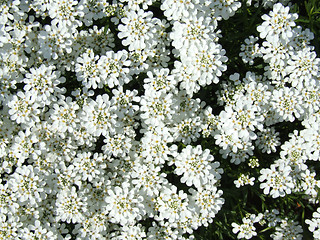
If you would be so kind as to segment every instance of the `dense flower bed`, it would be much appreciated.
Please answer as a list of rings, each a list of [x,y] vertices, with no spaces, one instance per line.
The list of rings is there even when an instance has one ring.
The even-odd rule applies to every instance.
[[[0,3],[0,172],[0,233],[1,239],[208,239],[247,238],[268,236],[274,239],[300,239],[305,235],[320,239],[320,208],[317,209],[320,181],[316,174],[319,169],[320,149],[320,84],[319,59],[311,42],[315,37],[311,31],[296,24],[300,16],[292,11],[294,5],[288,1],[190,0],[121,0],[117,1],[97,0],[7,0]],[[224,28],[238,12],[252,16],[252,34],[245,37],[238,47],[238,56],[229,56],[232,48],[223,45],[228,37]],[[298,207],[285,209],[279,206],[292,206],[292,202]],[[205,228],[210,229],[212,236],[206,235]]]

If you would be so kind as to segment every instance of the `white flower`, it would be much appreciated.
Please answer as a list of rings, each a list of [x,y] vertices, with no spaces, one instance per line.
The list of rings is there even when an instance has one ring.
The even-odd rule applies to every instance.
[[[225,55],[225,51],[220,44],[217,44],[213,42],[209,42],[211,43],[201,45],[196,47],[194,45],[187,48],[186,52],[182,51],[181,58],[182,63],[188,67],[194,66],[193,71],[193,76],[194,80],[198,81],[200,86],[210,85],[212,82],[216,84],[219,82],[219,78],[224,70],[225,72],[227,68],[225,64],[228,59]]]
[[[279,161],[278,164],[272,164],[269,169],[262,169],[260,172],[261,174],[259,178],[259,182],[264,182],[260,184],[260,188],[263,189],[263,193],[266,194],[270,194],[273,198],[282,197],[286,195],[286,194],[290,194],[294,186],[292,178],[290,175],[291,171],[291,167],[286,165],[284,161]]]
[[[214,32],[215,27],[210,24],[211,19],[204,16],[195,12],[193,15],[188,18],[183,18],[182,22],[175,21],[173,25],[172,31],[169,36],[173,40],[172,45],[181,52],[181,51],[185,51],[191,47],[195,47],[196,50],[201,48],[202,45],[207,45],[215,39],[216,35]]]
[[[137,50],[131,51],[129,53],[129,57],[128,57],[131,62],[130,69],[130,74],[137,74],[144,71],[149,68],[149,65],[147,64],[147,60],[150,55],[150,49],[141,49]]]
[[[277,65],[286,66],[287,64],[286,60],[290,60],[290,54],[292,54],[290,50],[291,49],[290,45],[282,41],[276,41],[274,38],[272,42],[264,41],[262,44],[262,48],[261,46],[260,51],[263,56],[264,61],[270,64],[269,65],[271,65],[272,64],[276,66]],[[286,69],[283,69],[283,75],[285,76],[287,73]]]
[[[173,102],[173,96],[171,93],[167,94],[162,91],[154,91],[153,89],[149,89],[151,90],[144,93],[146,94],[141,97],[140,105],[141,104],[140,110],[142,113],[140,116],[147,125],[156,126],[161,126],[161,122],[162,124],[166,119],[170,120],[174,111],[171,106]]]
[[[99,56],[98,55],[94,55],[94,53],[92,49],[88,49],[77,58],[77,62],[75,65],[75,70],[77,75],[77,79],[78,81],[82,81],[83,86],[84,86],[89,89],[91,88],[96,89],[98,85],[101,86],[100,82],[101,80],[99,75],[98,66],[96,62],[99,58]]]
[[[68,223],[72,222],[73,223],[77,223],[83,221],[84,217],[84,213],[87,211],[86,206],[87,205],[86,201],[86,197],[81,197],[78,192],[77,192],[75,187],[70,188],[66,188],[62,190],[59,191],[57,195],[56,206],[56,220],[58,221],[60,220],[65,221]]]
[[[40,239],[44,238],[45,239],[52,240],[56,239],[56,236],[54,236],[52,231],[48,230],[46,227],[42,226],[39,220],[35,220],[35,223],[31,225],[28,226],[28,230],[32,231],[34,234],[33,239]],[[25,238],[24,237],[26,233],[23,231],[22,230],[21,237],[21,238]],[[28,232],[30,231],[25,231]],[[44,223],[43,225],[45,225]]]
[[[315,81],[314,79],[318,74],[320,59],[316,57],[316,52],[312,51],[312,50],[309,46],[308,48],[304,48],[301,50],[292,52],[292,54],[291,58],[288,62],[288,65],[287,70],[290,74],[290,80],[289,80],[293,87],[297,87],[298,89],[302,89],[310,85],[314,85]]]
[[[72,50],[72,45],[71,34],[69,29],[60,25],[56,26],[57,25],[45,25],[43,29],[39,32],[38,39],[39,49],[38,53],[42,55],[45,58],[49,60],[54,59],[52,60],[57,60],[59,56],[61,56],[66,53],[70,53]]]
[[[45,199],[46,195],[44,191],[44,187],[46,183],[39,175],[39,168],[33,168],[31,164],[27,166],[22,166],[17,168],[15,172],[11,177],[9,181],[9,185],[18,201],[22,204],[30,203],[31,205],[35,205]]]
[[[87,27],[93,25],[93,20],[98,20],[104,17],[110,16],[110,14],[107,9],[113,5],[107,2],[107,0],[98,0],[94,1],[81,1],[81,4],[83,4],[83,10],[84,16],[82,16],[81,20]]]
[[[112,238],[112,240],[120,240],[124,239],[131,240],[141,240],[146,239],[145,227],[140,224],[138,224],[134,225],[122,226],[119,230],[119,231],[114,232],[111,234]]]
[[[309,115],[313,113],[318,111],[320,107],[320,86],[312,84],[312,79],[310,79],[309,84],[301,89],[301,94],[303,97],[302,101],[302,105],[305,110],[305,115]]]
[[[94,240],[98,240],[103,238],[103,234],[102,233],[107,231],[109,230],[107,226],[106,225],[107,217],[105,213],[101,212],[95,212],[84,220],[77,224],[73,232],[74,234],[77,233],[79,237],[84,238],[88,238]]]
[[[125,50],[121,50],[116,53],[113,51],[108,51],[103,55],[100,58],[97,64],[99,77],[101,78],[101,82],[98,85],[99,88],[103,88],[106,84],[109,88],[114,88],[114,86],[121,86],[127,83],[131,80],[128,74],[130,69],[126,67],[131,65],[130,60],[127,60],[128,56],[128,52]]]
[[[17,199],[11,188],[12,187],[9,187],[8,183],[6,184],[0,184],[0,192],[1,196],[0,203],[0,210],[2,214],[1,213],[0,217],[11,212],[11,213],[15,213],[17,212],[20,205],[17,201]]]
[[[243,223],[240,225],[234,222],[235,223],[232,223],[233,230],[232,230],[236,235],[238,232],[237,238],[239,239],[243,238],[247,239],[251,239],[252,237],[257,235],[256,229],[254,225],[253,224],[260,221],[264,215],[260,214],[257,216],[254,214],[248,214],[248,216],[243,218],[242,221]]]
[[[309,122],[313,125],[312,126],[308,126],[307,129],[303,130],[300,135],[301,135],[305,142],[304,149],[309,160],[318,161],[318,160],[320,156],[320,130],[318,126],[318,122],[320,121],[313,121],[310,119],[311,121]]]
[[[1,229],[0,233],[0,237],[4,239],[13,240],[18,238],[17,233],[18,229],[22,227],[22,223],[19,221],[18,217],[9,217],[3,214],[1,214],[0,217],[0,229]]]
[[[21,4],[20,1],[21,0],[14,0],[10,2],[3,2],[1,3],[0,12],[0,20],[3,25],[5,25],[6,24],[8,20],[12,20],[14,19],[14,15],[20,12],[19,5]]]
[[[281,220],[280,225],[275,228],[276,232],[270,235],[274,240],[290,239],[297,240],[301,240],[303,231],[302,226],[298,224],[299,223],[292,220],[288,220],[287,218]]]
[[[93,100],[89,101],[86,105],[83,106],[83,110],[80,123],[88,132],[94,136],[100,136],[101,134],[108,137],[109,132],[113,132],[116,130],[112,127],[116,124],[115,117],[111,112],[112,108],[109,100],[109,96],[106,94],[102,95],[98,95],[95,101]]]
[[[249,159],[249,161],[248,166],[252,168],[255,168],[260,166],[259,161],[260,160],[255,157],[253,157]]]
[[[35,144],[39,142],[35,134],[31,133],[31,132],[27,130],[25,131],[19,131],[17,135],[18,136],[14,136],[14,141],[12,141],[12,145],[10,149],[10,151],[14,151],[14,156],[18,158],[19,160],[18,166],[22,166],[20,164],[22,163],[29,157],[37,158],[37,155],[40,155],[40,150],[36,150],[35,148]]]
[[[134,188],[132,188],[129,184],[124,182],[119,186],[115,186],[114,188],[107,191],[108,195],[105,199],[106,204],[104,208],[107,213],[111,219],[109,221],[120,224],[123,226],[134,224],[136,220],[140,220],[145,213],[143,202],[143,196],[137,196]]]
[[[253,186],[254,184],[254,182],[255,178],[253,177],[249,178],[251,177],[247,174],[248,175],[242,174],[241,173],[238,179],[234,181],[234,185],[235,184],[237,188],[240,188],[240,186],[249,185]]]
[[[132,142],[132,139],[127,137],[123,134],[115,134],[117,135],[111,137],[107,136],[106,137],[104,140],[104,141],[106,144],[102,146],[101,150],[102,149],[106,155],[110,156],[112,155],[116,157],[124,157],[129,152],[132,145],[131,140]]]
[[[276,3],[278,4],[273,5],[273,11],[270,11],[269,15],[263,15],[262,18],[264,21],[257,29],[260,33],[260,37],[262,38],[266,38],[268,42],[280,40],[280,38],[287,41],[293,36],[291,27],[295,27],[295,23],[294,20],[298,19],[298,14],[289,14],[289,7],[285,7],[280,3]]]
[[[306,218],[305,223],[309,225],[309,232],[310,230],[313,234],[313,237],[316,239],[320,239],[320,208],[317,208],[317,212],[316,210],[312,215],[312,219],[307,219]]]
[[[53,187],[56,189],[60,191],[60,190],[69,191],[68,189],[75,183],[76,173],[76,171],[74,171],[74,165],[69,165],[67,168],[64,162],[61,162],[57,167],[54,172],[54,178],[53,182],[57,184]]]
[[[142,5],[143,9],[146,9],[156,1],[154,0],[121,0],[121,2],[128,2],[128,5],[129,9],[136,10],[140,9],[139,8],[139,5]]]
[[[98,27],[94,25],[93,28],[88,29],[88,35],[84,34],[83,39],[84,43],[80,44],[80,48],[84,45],[88,45],[88,48],[93,49],[95,53],[100,54],[100,55],[106,52],[111,50],[115,47],[114,40],[114,36],[110,29],[110,28],[103,27],[99,28]],[[101,1],[107,1],[105,0],[98,0]],[[97,45],[97,42],[99,42],[99,45]],[[102,5],[104,4],[104,3],[99,4]],[[98,4],[100,3],[98,1],[97,4]],[[85,33],[86,33],[85,29],[84,32]]]
[[[281,222],[281,218],[279,216],[279,211],[276,209],[272,209],[271,211],[267,210],[264,213],[264,218],[267,222],[268,220],[268,225],[269,227],[273,227],[277,226],[278,223]]]
[[[60,71],[52,71],[56,68],[53,66],[47,66],[43,64],[38,68],[31,68],[30,73],[26,73],[26,77],[22,80],[26,85],[24,86],[24,90],[34,92],[37,96],[37,100],[46,104],[47,105],[56,100],[56,96],[60,94],[64,93],[64,89],[58,87],[58,85],[66,81],[65,77],[60,77]]]
[[[183,17],[184,17],[188,18],[190,14],[194,11],[195,5],[200,3],[200,1],[198,0],[184,0],[180,1],[168,0],[163,0],[160,9],[165,12],[164,13],[168,20],[175,20],[179,21]]]
[[[239,134],[238,131],[235,130],[231,124],[224,124],[221,130],[217,131],[217,135],[216,133],[214,137],[216,139],[215,144],[219,145],[223,150],[227,150],[228,148],[235,153],[239,150],[237,149],[241,149],[243,146],[240,139],[238,135]]]
[[[122,25],[121,23],[118,27],[120,31],[118,34],[119,38],[122,39],[122,44],[129,47],[130,51],[141,49],[145,49],[148,43],[152,42],[153,36],[156,29],[154,27],[154,23],[152,19],[152,12],[148,11],[149,12],[144,12],[141,8],[136,11],[127,11],[126,16],[121,19]]]
[[[269,154],[272,152],[276,152],[276,147],[280,145],[280,143],[279,132],[276,132],[274,127],[268,127],[270,128],[265,128],[260,131],[257,135],[258,137],[256,141],[256,146],[261,149],[263,153],[267,152]]]
[[[316,172],[310,172],[309,168],[304,171],[306,172],[301,172],[301,186],[303,190],[304,190],[306,195],[310,196],[312,198],[317,198],[318,193],[317,189],[320,188],[320,181],[315,179],[316,175]]]
[[[210,181],[216,181],[221,178],[220,174],[224,171],[218,168],[220,164],[217,162],[213,162],[214,157],[210,153],[209,149],[202,150],[201,146],[193,147],[190,144],[183,149],[181,153],[174,157],[168,164],[174,164],[176,168],[175,167],[174,173],[178,175],[182,175],[181,182],[186,184],[188,186],[194,185],[197,188],[207,184]]]
[[[307,169],[307,165],[305,164],[308,159],[306,153],[305,139],[302,137],[298,135],[298,131],[294,129],[293,133],[289,134],[290,140],[285,142],[281,147],[282,151],[281,150],[280,155],[281,159],[285,159],[288,165],[289,165],[295,170],[299,169],[300,171],[303,170]]]
[[[219,152],[224,155],[221,156],[226,159],[228,157],[226,156],[231,156],[230,162],[235,164],[237,165],[247,160],[252,156],[255,154],[253,153],[254,147],[251,142],[243,142],[245,141],[241,142],[242,147],[235,152],[234,152],[229,148],[225,150],[221,149],[220,150]]]
[[[222,190],[218,190],[216,186],[214,185],[214,181],[210,181],[210,183],[204,185],[196,190],[192,188],[191,187],[189,191],[192,195],[190,198],[191,202],[190,203],[191,206],[196,206],[196,211],[200,213],[202,217],[207,219],[210,218],[214,218],[215,216],[220,210],[225,201],[221,196],[222,196],[223,192]]]
[[[103,160],[104,160],[102,156],[97,153],[96,153],[92,156],[92,152],[84,152],[82,153],[78,153],[75,159],[74,160],[73,165],[75,166],[73,170],[78,173],[77,177],[82,178],[80,179],[84,181],[89,180],[87,181],[92,182],[94,178],[98,178],[98,177],[101,173],[101,167]]]
[[[72,101],[72,97],[68,97],[65,99],[60,99],[57,103],[53,104],[53,106],[49,113],[50,118],[52,122],[52,127],[57,131],[63,134],[67,131],[72,133],[75,130],[79,120],[77,116],[77,111],[79,107],[76,102]]]
[[[56,25],[57,24],[65,26],[71,26],[75,28],[82,25],[82,24],[83,23],[76,18],[84,16],[83,8],[84,6],[77,1],[73,0],[58,0],[56,1],[50,1],[50,3],[48,7],[49,13],[50,18],[52,18],[52,25]]]
[[[181,82],[180,87],[180,89],[185,90],[187,94],[191,97],[192,97],[194,92],[195,93],[197,92],[201,89],[198,83],[198,79],[194,76],[194,66],[190,65],[185,65],[181,62],[179,61],[175,61],[174,64],[174,70],[173,68],[172,73],[173,77],[179,81],[177,82]]]
[[[191,142],[195,142],[200,136],[200,130],[201,118],[199,117],[194,117],[196,118],[191,118],[181,119],[175,123],[171,130],[173,136],[176,142],[177,141],[181,141],[186,144],[190,144]],[[180,118],[176,118],[177,121]]]
[[[173,139],[169,132],[167,128],[164,128],[163,130],[159,128],[155,128],[155,132],[153,132],[149,131],[145,133],[141,140],[141,156],[145,158],[145,162],[151,163],[154,164],[162,164],[169,159],[169,154],[176,149],[176,146],[169,147],[168,144],[173,143]]]
[[[112,92],[113,96],[111,100],[116,107],[117,108],[116,113],[119,116],[123,114],[124,116],[122,117],[129,116],[135,116],[139,110],[139,106],[133,103],[141,102],[140,101],[140,97],[136,95],[138,95],[138,91],[136,90],[131,91],[129,90],[124,90],[122,86],[120,86],[116,89],[113,89]],[[133,122],[132,125],[134,125]]]
[[[144,87],[145,89],[152,88],[157,91],[160,90],[168,92],[173,89],[174,89],[175,85],[177,84],[176,81],[172,75],[169,75],[169,69],[165,68],[160,68],[162,69],[154,69],[153,72],[149,71],[147,73],[148,78],[145,78],[144,81],[145,85]]]
[[[177,194],[177,190],[176,186],[172,185],[171,187],[165,187],[161,190],[160,194],[155,200],[156,210],[160,213],[154,217],[158,221],[160,221],[166,219],[171,223],[173,223],[177,221],[177,220],[184,221],[191,217],[191,212],[187,209],[188,204],[188,200],[186,192],[185,194],[181,189]]]
[[[241,2],[234,0],[225,0],[223,1],[212,1],[209,6],[213,9],[212,11],[213,16],[217,18],[217,19],[221,19],[221,17],[225,20],[226,20],[233,16],[236,12],[241,6]]]
[[[131,174],[132,180],[133,178],[132,183],[138,190],[142,190],[144,192],[149,196],[157,196],[163,185],[167,184],[168,182],[166,178],[166,174],[160,172],[160,167],[153,164],[145,164],[143,165],[138,165],[133,167],[133,171]],[[148,212],[149,215],[152,212]]]
[[[293,33],[294,35],[292,41],[289,43],[296,49],[302,49],[306,47],[309,47],[310,43],[310,41],[314,39],[314,34],[308,29],[303,30],[301,26],[295,26],[297,27],[293,28]]]
[[[234,126],[237,130],[241,139],[245,141],[249,141],[247,139],[254,140],[257,138],[256,134],[254,133],[255,129],[257,129],[261,130],[263,126],[262,125],[262,121],[264,120],[263,116],[259,115],[257,107],[254,105],[252,105],[248,102],[240,101],[233,105],[234,112],[235,111],[236,112],[235,119],[235,126]]]
[[[271,94],[270,88],[271,88],[269,84],[260,82],[260,81],[262,77],[255,74],[251,72],[247,72],[246,74],[246,78],[242,80],[246,81],[245,80],[245,79],[249,81],[244,85],[244,89],[246,90],[245,98],[247,98],[247,103],[252,102],[251,104],[256,106],[258,108],[257,111],[258,116],[263,115],[265,110],[266,106],[269,102]]]
[[[13,95],[11,100],[8,103],[9,111],[7,112],[11,115],[10,119],[15,121],[19,124],[25,124],[31,126],[36,122],[40,121],[39,117],[40,111],[38,108],[40,108],[40,102],[38,102],[36,96],[38,96],[31,91],[24,92],[20,91],[15,95]]]
[[[275,89],[272,94],[272,98],[271,103],[275,111],[283,120],[293,122],[296,118],[300,118],[302,113],[304,112],[301,106],[302,102],[302,97],[298,94],[297,90],[291,88],[285,87],[284,87],[277,90]]]
[[[249,38],[244,39],[245,43],[246,44],[242,44],[241,47],[241,51],[239,55],[242,59],[244,63],[249,63],[249,65],[253,65],[254,63],[254,59],[258,57],[262,57],[262,53],[260,51],[259,44],[255,42],[257,42],[259,37],[249,36]]]
[[[160,238],[169,240],[170,239],[178,239],[179,233],[178,229],[175,228],[171,223],[162,221],[159,224],[157,221],[153,221],[152,224],[152,226],[148,229],[147,238],[151,240],[157,240]]]

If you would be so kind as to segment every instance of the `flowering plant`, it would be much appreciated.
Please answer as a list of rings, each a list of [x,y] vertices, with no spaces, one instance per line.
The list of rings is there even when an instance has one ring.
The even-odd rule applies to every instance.
[[[0,192],[0,239],[206,239],[247,238],[299,239],[310,237],[320,239],[319,187],[320,133],[320,65],[318,39],[320,31],[317,27],[320,5],[311,0],[303,6],[297,1],[280,0],[183,0],[179,1],[167,0],[6,0],[0,2]]]

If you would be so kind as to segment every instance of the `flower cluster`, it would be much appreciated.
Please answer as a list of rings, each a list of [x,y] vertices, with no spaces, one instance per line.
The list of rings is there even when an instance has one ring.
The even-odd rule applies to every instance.
[[[228,55],[221,41],[224,37],[219,27],[220,23],[232,18],[243,4],[251,5],[251,1],[224,0],[216,1],[190,0],[116,0],[112,2],[104,0],[46,0],[26,1],[13,0],[0,2],[0,192],[0,239],[194,239],[194,231],[203,226],[208,228],[225,203],[222,177],[232,168],[245,162],[256,175],[237,173],[238,179],[231,179],[237,188],[244,185],[255,186],[267,197],[278,198],[294,193],[302,194],[312,204],[317,203],[320,184],[315,168],[308,166],[320,160],[320,60],[310,42],[314,37],[313,33],[296,25],[297,14],[290,13],[290,8],[270,0],[256,1],[257,6],[272,7],[270,13],[262,16],[263,23],[257,26],[258,36],[248,36],[240,48],[239,60],[254,69],[256,60],[263,63],[260,71],[240,73],[227,71]],[[242,219],[242,224],[232,223],[233,232],[239,238],[250,238],[257,235],[255,224],[267,221],[275,230],[270,236],[274,239],[301,239],[302,227],[292,219],[277,217],[278,211],[250,214]],[[301,122],[301,128],[289,133],[283,141],[278,124]],[[315,238],[319,238],[319,211],[313,214],[313,220],[305,220]],[[277,156],[261,167],[256,153]],[[212,87],[215,101],[207,101],[200,91]]]
[[[248,216],[244,217],[242,220],[243,223],[240,225],[236,223],[232,223],[233,231],[233,233],[237,234],[238,233],[237,237],[238,239],[242,238],[251,239],[252,237],[257,235],[256,229],[254,225],[254,223],[256,223],[260,221],[262,219],[263,215],[263,214],[260,213],[257,217],[255,214],[248,214]]]
[[[267,225],[268,228],[275,228],[275,232],[269,236],[274,240],[287,239],[292,239],[301,240],[302,236],[301,233],[303,232],[301,224],[300,226],[296,221],[290,220],[286,217],[282,218],[279,216],[279,212],[277,209],[273,209],[270,211],[268,210],[263,213],[259,213],[258,215],[248,213],[242,220],[242,224],[232,223],[233,231],[235,234],[238,233],[237,238],[239,239],[243,238],[247,239],[251,239],[253,236],[257,236],[256,228],[253,224],[257,223],[261,226]]]

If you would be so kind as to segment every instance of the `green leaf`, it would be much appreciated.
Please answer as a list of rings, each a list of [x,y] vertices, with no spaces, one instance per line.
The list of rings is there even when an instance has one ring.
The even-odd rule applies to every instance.
[[[267,231],[273,229],[273,227],[268,227],[260,231],[258,232],[261,233],[262,233]]]

